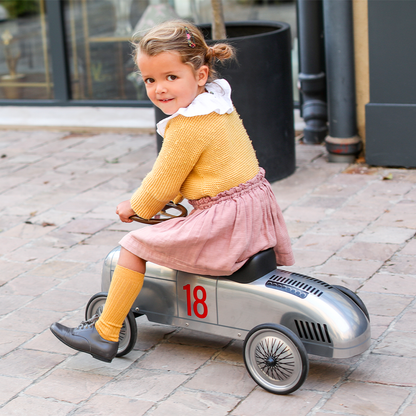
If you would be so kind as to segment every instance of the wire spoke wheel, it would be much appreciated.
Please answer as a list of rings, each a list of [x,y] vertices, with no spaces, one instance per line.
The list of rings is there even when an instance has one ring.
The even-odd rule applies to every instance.
[[[307,376],[309,365],[306,351],[302,343],[293,332],[282,326],[274,324],[265,324],[255,327],[247,336],[244,345],[244,359],[247,370],[256,383],[268,391],[278,394],[288,394],[298,389],[303,383]]]
[[[136,342],[137,336],[137,327],[136,323],[135,318],[132,312],[130,312],[124,320],[122,327],[120,331],[119,340],[119,347],[116,356],[119,357],[123,356],[129,353],[133,348]],[[105,302],[107,297],[107,293],[102,292],[94,295],[89,301],[86,308],[85,315],[86,319],[90,319],[93,315],[98,314],[99,316],[102,314]]]

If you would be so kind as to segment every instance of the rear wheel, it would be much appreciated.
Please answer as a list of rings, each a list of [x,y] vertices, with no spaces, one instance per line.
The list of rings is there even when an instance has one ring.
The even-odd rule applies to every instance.
[[[133,348],[136,342],[137,338],[137,327],[135,319],[134,314],[130,311],[124,321],[120,332],[119,341],[119,347],[116,356],[119,357],[123,356],[129,353]],[[85,316],[87,320],[96,314],[101,315],[105,303],[107,298],[107,293],[103,292],[98,293],[91,297],[86,307]]]
[[[247,336],[244,343],[244,359],[247,370],[256,383],[266,390],[276,394],[288,394],[298,389],[304,382],[307,376],[309,368],[309,363],[307,354],[305,348],[299,338],[291,331],[285,327],[275,324],[262,324],[252,329]]]

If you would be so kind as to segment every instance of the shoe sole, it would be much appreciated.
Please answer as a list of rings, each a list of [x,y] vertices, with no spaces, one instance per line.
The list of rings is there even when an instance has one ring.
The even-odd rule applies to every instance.
[[[101,361],[108,363],[112,363],[112,359],[104,358],[106,357],[99,356],[90,352],[91,351],[86,351],[75,348],[70,345],[63,339],[50,328],[50,329],[54,336],[64,344],[70,348],[75,350],[76,351],[82,352],[88,354],[89,354],[94,358]]]

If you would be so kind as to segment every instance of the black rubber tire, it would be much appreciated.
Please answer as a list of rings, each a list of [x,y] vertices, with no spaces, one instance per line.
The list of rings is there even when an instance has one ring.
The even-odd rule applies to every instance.
[[[347,296],[357,304],[357,305],[363,312],[366,316],[369,321],[370,321],[370,316],[368,311],[364,303],[358,295],[351,290],[343,286],[339,285],[331,285],[340,291]]]
[[[281,325],[270,323],[255,326],[248,334],[244,342],[244,360],[246,368],[250,375],[257,384],[266,390],[275,394],[283,395],[291,393],[298,389],[304,382],[308,374],[309,368],[309,362],[306,350],[300,339],[289,329]]]
[[[122,328],[120,332],[119,343],[119,348],[116,357],[120,357],[126,355],[132,350],[135,345],[137,338],[137,326],[133,312],[130,311],[123,323]],[[85,311],[85,317],[88,321],[91,317],[96,314],[101,315],[107,296],[107,292],[101,292],[92,296],[88,302]]]

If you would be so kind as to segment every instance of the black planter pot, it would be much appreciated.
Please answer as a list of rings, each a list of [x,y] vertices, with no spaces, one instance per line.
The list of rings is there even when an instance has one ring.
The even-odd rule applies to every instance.
[[[237,60],[217,68],[222,78],[226,79],[231,85],[233,102],[253,143],[260,164],[266,171],[266,177],[271,182],[285,178],[295,171],[295,153],[293,107],[292,75],[291,68],[291,48],[290,27],[287,23],[277,22],[252,21],[226,23],[227,41],[237,49]],[[220,42],[211,40],[211,25],[200,25],[208,44]],[[167,116],[156,107],[156,118],[157,122]],[[162,143],[162,139],[158,134],[158,151]]]

